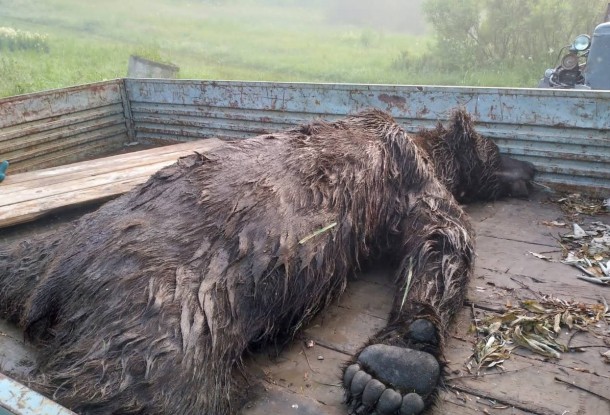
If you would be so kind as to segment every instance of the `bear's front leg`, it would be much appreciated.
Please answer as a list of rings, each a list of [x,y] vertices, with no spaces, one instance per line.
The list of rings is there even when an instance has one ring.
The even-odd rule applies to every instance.
[[[388,326],[372,337],[344,370],[343,383],[350,412],[356,414],[420,414],[432,405],[438,388],[442,381],[442,355],[445,333],[450,319],[463,303],[468,279],[472,271],[474,253],[469,226],[459,208],[450,204],[447,211],[420,211],[416,221],[404,221],[402,229],[405,236],[396,242],[397,255],[401,255],[402,259],[396,277],[396,292]]]
[[[352,363],[344,369],[343,383],[352,413],[363,414],[375,413],[380,414],[418,414],[431,404],[441,379],[441,372],[439,335],[433,323],[429,319],[421,318],[399,327],[389,326],[372,338],[369,342],[355,357]]]

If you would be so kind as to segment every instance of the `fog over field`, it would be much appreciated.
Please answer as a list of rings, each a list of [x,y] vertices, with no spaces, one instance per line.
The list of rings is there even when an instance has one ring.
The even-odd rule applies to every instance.
[[[554,64],[557,51],[568,42],[575,31],[590,31],[605,2],[598,0],[583,2],[579,0],[527,0],[500,2],[495,0],[288,0],[0,0],[0,97],[126,76],[130,54],[180,66],[179,78],[278,81],[509,86],[533,86],[546,67]]]
[[[364,27],[370,27],[382,31],[392,31],[417,35],[424,35],[426,32],[426,22],[421,10],[422,0],[378,0],[374,1],[362,0],[329,0],[327,3],[329,22],[346,23]]]

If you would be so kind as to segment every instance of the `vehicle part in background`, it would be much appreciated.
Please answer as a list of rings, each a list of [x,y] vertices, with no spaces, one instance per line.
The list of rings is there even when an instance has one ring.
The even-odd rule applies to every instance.
[[[584,70],[585,84],[592,89],[610,89],[610,22],[599,25],[594,31],[590,49],[589,49],[586,66]],[[610,14],[610,5],[609,12]]]
[[[585,34],[580,35],[575,38],[572,44],[561,49],[560,56],[565,49],[569,48],[567,53],[563,56],[557,66],[546,70],[543,78],[539,81],[538,88],[564,88],[587,89],[610,89],[610,4],[609,2],[603,23],[595,28],[592,38]]]
[[[587,35],[582,34],[576,37],[572,44],[561,49],[560,54],[569,46],[568,53],[562,57],[559,64],[554,68],[546,69],[543,79],[540,80],[538,87],[545,88],[571,88],[588,89],[585,85],[584,71],[591,44],[591,38]]]

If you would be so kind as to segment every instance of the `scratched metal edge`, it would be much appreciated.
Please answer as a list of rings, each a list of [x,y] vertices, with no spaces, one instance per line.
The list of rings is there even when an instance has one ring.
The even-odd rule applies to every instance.
[[[0,105],[7,102],[17,102],[34,98],[38,98],[59,92],[60,93],[70,93],[86,89],[90,89],[102,86],[113,85],[119,85],[124,78],[117,78],[114,79],[70,86],[69,87],[55,88],[31,93],[21,94],[0,98]]]
[[[63,407],[56,403],[21,384],[0,373],[0,406],[8,410],[16,415],[75,415],[75,413]]]
[[[500,87],[482,87],[460,86],[417,85],[411,84],[384,84],[380,83],[362,84],[355,83],[305,82],[282,82],[260,81],[228,80],[186,79],[124,78],[127,83],[144,81],[148,83],[163,84],[179,84],[183,83],[206,84],[245,84],[261,86],[268,86],[297,87],[310,86],[314,87],[321,86],[332,87],[336,89],[350,89],[364,87],[377,88],[375,87],[406,88],[415,89],[419,91],[428,90],[441,90],[452,89],[473,92],[487,91],[493,93],[500,91],[516,91],[534,95],[541,94],[546,96],[550,94],[558,96],[580,96],[584,93],[599,94],[610,94],[610,91],[600,90],[553,89],[543,88],[522,88]]]

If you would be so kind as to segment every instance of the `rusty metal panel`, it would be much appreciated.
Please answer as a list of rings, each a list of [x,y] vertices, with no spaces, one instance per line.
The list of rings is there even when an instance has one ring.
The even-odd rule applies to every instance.
[[[19,415],[75,415],[74,412],[70,411],[19,383],[0,373],[0,415],[5,413]]]
[[[119,149],[127,140],[127,126],[121,91],[124,86],[121,80],[106,82],[0,99],[0,160],[8,159],[11,163],[10,172],[16,172],[60,165]]]
[[[243,138],[288,127],[318,117],[331,120],[367,107],[375,107],[389,112],[411,133],[449,118],[452,108],[463,106],[476,116],[479,131],[497,142],[503,152],[534,163],[539,171],[538,181],[566,190],[577,190],[608,195],[610,189],[610,91],[408,86],[382,85],[272,83],[260,82],[158,80],[125,79],[126,89],[130,103],[136,137],[139,141],[156,140],[182,141],[214,136],[219,137]]]

